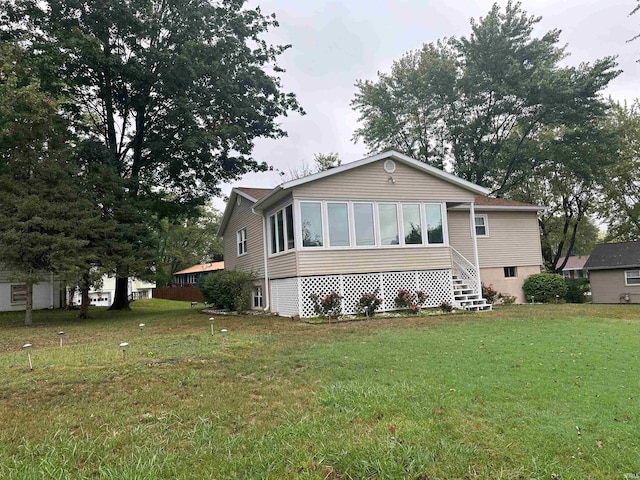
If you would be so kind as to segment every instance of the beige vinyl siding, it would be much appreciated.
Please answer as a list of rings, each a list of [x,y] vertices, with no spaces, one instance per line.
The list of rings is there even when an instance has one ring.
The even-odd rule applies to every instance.
[[[392,271],[440,269],[451,269],[451,256],[449,247],[417,247],[415,248],[392,248],[358,249],[304,251],[298,252],[298,272],[299,276],[334,274],[364,273]]]
[[[417,200],[421,201],[436,200],[472,200],[475,194],[460,187],[396,161],[396,170],[392,175],[395,183],[389,182],[389,175],[384,170],[383,166],[384,160],[381,160],[306,184],[300,186],[294,189],[293,194],[295,198],[343,199],[398,200]]]
[[[471,236],[471,227],[469,215],[469,211],[459,211],[447,210],[448,221],[449,241],[450,245],[471,262],[474,263],[474,253],[473,242]]]
[[[296,260],[296,252],[294,250],[268,258],[268,274],[270,279],[293,277],[297,275]]]
[[[482,213],[488,216],[489,237],[477,237],[480,268],[512,266],[534,266],[543,264],[541,250],[537,216],[536,212],[516,211],[512,212],[498,211],[484,211],[476,210],[476,213]],[[468,238],[471,232],[467,231]],[[472,253],[470,260],[474,257]]]
[[[254,204],[249,200],[243,197],[240,205],[235,205],[223,236],[225,270],[232,270],[237,269],[256,272],[257,276],[264,276],[263,233],[262,217],[253,213],[251,209]],[[246,227],[247,231],[247,253],[242,256],[237,256],[237,231]]]
[[[629,269],[611,270],[593,270],[589,271],[589,278],[592,295],[592,303],[628,303],[619,298],[626,293],[630,294],[630,303],[640,303],[640,285],[626,285],[625,280],[625,270],[638,270],[638,268],[627,268]]]
[[[524,282],[530,275],[540,273],[540,266],[537,265],[533,266],[516,266],[516,277],[504,278],[504,267],[490,268],[480,268],[481,281],[486,285],[491,285],[495,290],[504,295],[508,295],[516,297],[516,303],[526,303],[526,301],[522,287]]]

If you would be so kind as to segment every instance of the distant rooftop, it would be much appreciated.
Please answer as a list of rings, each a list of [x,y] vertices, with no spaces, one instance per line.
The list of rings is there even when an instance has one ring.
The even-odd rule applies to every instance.
[[[591,270],[614,269],[619,268],[640,267],[640,242],[630,241],[631,242],[610,243],[597,245],[585,265],[585,268]]]
[[[220,270],[224,269],[224,261],[219,261],[221,262],[216,262],[200,264],[195,265],[174,273],[174,275],[196,273],[207,272]]]

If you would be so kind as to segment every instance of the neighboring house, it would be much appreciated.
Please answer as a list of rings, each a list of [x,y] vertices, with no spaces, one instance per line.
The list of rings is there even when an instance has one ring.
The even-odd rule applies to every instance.
[[[102,284],[100,288],[93,288],[89,290],[90,305],[95,306],[111,306],[115,296],[115,286],[116,280],[114,276],[105,275],[102,279]],[[148,298],[152,298],[153,287],[155,288],[155,282],[148,282],[133,278],[129,278],[128,283],[128,295],[130,300],[135,300]],[[79,291],[75,290],[70,303],[77,306],[81,304],[81,296]]]
[[[601,244],[596,246],[585,265],[589,273],[592,303],[640,303],[640,242],[628,242]]]
[[[58,308],[62,305],[63,290],[63,286],[62,282],[54,278],[53,274],[49,273],[43,273],[40,282],[33,286],[33,310],[39,309]],[[26,287],[23,283],[12,280],[13,276],[11,272],[0,270],[0,311],[24,311],[26,302]]]
[[[188,286],[192,286],[197,287],[199,278],[212,272],[222,270],[224,269],[224,261],[208,263],[194,265],[173,274],[173,278],[172,285],[181,287]]]
[[[567,263],[562,270],[562,274],[565,279],[588,278],[588,273],[584,266],[589,258],[588,254],[587,256],[572,256],[568,257]],[[565,257],[560,257],[556,265],[561,265],[564,261]]]
[[[427,306],[435,307],[444,303],[475,310],[491,308],[481,297],[480,281],[493,285],[495,289],[523,301],[522,284],[529,275],[541,272],[542,260],[537,214],[541,207],[490,197],[486,189],[394,151],[370,157],[285,183],[273,189],[233,188],[218,232],[223,238],[226,268],[253,271],[258,277],[253,293],[253,306],[286,315],[315,316],[311,294],[325,295],[335,290],[343,296],[343,312],[352,313],[361,294],[377,291],[383,299],[382,310],[395,310],[394,300],[399,289],[422,290],[428,294]]]

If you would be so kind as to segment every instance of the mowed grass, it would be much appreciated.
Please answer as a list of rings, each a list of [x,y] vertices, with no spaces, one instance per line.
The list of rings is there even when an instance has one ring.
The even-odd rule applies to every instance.
[[[132,312],[118,313],[95,308],[92,320],[76,320],[76,312],[38,311],[33,328],[23,327],[21,314],[0,314],[0,479],[156,479],[261,479],[466,478],[569,479],[640,478],[640,306],[530,305],[506,307],[490,313],[402,319],[378,319],[334,325],[311,325],[274,317],[246,316],[217,317],[212,338],[208,318],[185,303],[155,300],[135,302]],[[33,342],[34,371],[30,373],[22,343]],[[117,346],[121,340],[131,343],[126,362]],[[218,331],[229,329],[224,349]],[[55,332],[66,331],[62,348]]]

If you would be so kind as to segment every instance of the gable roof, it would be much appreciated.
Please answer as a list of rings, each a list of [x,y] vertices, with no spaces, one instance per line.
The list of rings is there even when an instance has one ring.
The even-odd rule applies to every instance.
[[[573,270],[580,270],[584,269],[586,263],[589,258],[589,254],[585,256],[569,256],[566,264],[562,271]],[[561,265],[564,261],[565,257],[560,257],[555,265]]]
[[[200,264],[197,264],[182,270],[174,273],[174,275],[184,274],[197,273],[207,272],[220,270],[224,269],[224,261],[219,261],[221,262],[216,262]]]
[[[269,193],[273,189],[267,188],[261,188],[239,187],[234,188],[238,192],[237,193],[254,202],[260,199]]]
[[[600,244],[595,247],[584,267],[589,270],[619,269],[624,268],[633,268],[640,267],[640,242],[633,241],[627,242]]]
[[[229,221],[233,210],[236,204],[236,200],[238,196],[242,197],[255,204],[260,199],[267,195],[273,189],[266,188],[236,187],[232,189],[232,190],[225,208],[221,222],[217,234],[219,237],[223,236],[224,232]]]
[[[302,185],[335,175],[365,165],[385,159],[392,159],[421,171],[428,173],[435,177],[477,194],[484,195],[489,195],[489,190],[485,188],[448,173],[398,152],[392,150],[352,162],[324,171],[286,182],[275,188],[268,194],[259,199],[254,206],[255,210],[263,210],[286,195],[289,189]]]

